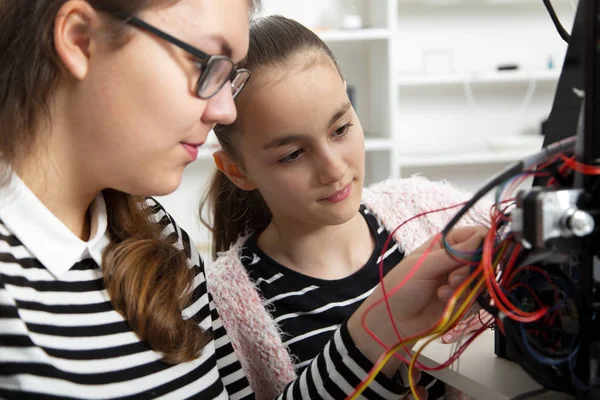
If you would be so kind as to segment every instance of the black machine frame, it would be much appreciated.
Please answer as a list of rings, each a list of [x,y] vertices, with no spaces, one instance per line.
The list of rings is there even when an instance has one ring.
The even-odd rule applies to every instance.
[[[552,109],[544,128],[545,138],[544,147],[576,134],[577,139],[575,155],[578,162],[589,165],[600,165],[600,104],[598,100],[600,93],[600,79],[598,75],[600,64],[600,0],[580,0]],[[593,233],[577,240],[560,241],[553,244],[553,249],[568,253],[577,261],[579,277],[578,281],[582,304],[579,315],[580,345],[574,368],[575,374],[587,389],[576,388],[574,392],[577,399],[600,399],[600,336],[600,316],[596,319],[596,314],[600,313],[600,230],[596,228]],[[593,215],[597,227],[600,227],[600,176],[576,173],[572,189],[582,189],[583,195],[577,206]],[[519,354],[511,354],[506,338],[496,329],[495,353],[499,356],[519,363]],[[537,178],[534,182],[534,186],[542,187],[545,179]]]

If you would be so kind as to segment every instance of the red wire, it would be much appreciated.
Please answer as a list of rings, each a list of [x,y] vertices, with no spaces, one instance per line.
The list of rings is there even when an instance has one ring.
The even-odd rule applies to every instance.
[[[564,155],[560,155],[561,159],[565,162],[565,166],[567,166],[573,170],[584,174],[591,175],[600,175],[600,168],[593,166],[581,163],[575,160],[574,157],[570,158]]]
[[[521,267],[513,271],[514,266],[521,250],[521,245],[517,244],[509,255],[500,280],[496,280],[495,269],[492,263],[492,256],[497,255],[498,249],[503,243],[493,246],[497,233],[497,225],[501,218],[507,218],[497,206],[495,212],[491,212],[492,226],[484,240],[482,260],[475,272],[461,285],[468,285],[482,272],[494,306],[498,308],[505,316],[520,322],[532,322],[548,315],[548,310],[530,287],[520,283],[511,286],[509,290],[513,290],[518,287],[524,287],[530,292],[541,308],[534,312],[526,312],[520,309],[507,298],[501,287],[509,283],[514,275],[524,269],[528,269],[539,272],[552,284],[548,275],[539,268],[530,266]],[[384,256],[395,233],[410,221],[432,213],[448,210],[465,204],[466,202],[435,210],[424,212],[412,217],[401,224],[388,236],[383,248],[379,265],[380,282],[384,296],[368,308],[362,316],[361,322],[365,331],[385,349],[390,350],[370,329],[366,323],[367,316],[375,308],[385,301],[387,312],[399,341],[403,341],[395,322],[389,302],[389,298],[404,286],[408,280],[413,277],[440,238],[441,234],[436,235],[428,247],[401,282],[388,292],[385,286],[383,267]],[[550,159],[538,166],[537,170],[543,169],[550,165],[560,158],[565,162],[559,169],[559,173],[564,174],[569,169],[588,174],[600,175],[600,168],[579,163],[573,159],[561,154]],[[478,330],[452,355],[448,361],[436,367],[426,367],[417,361],[415,364],[419,369],[432,371],[446,368],[454,362],[464,351],[468,345],[488,327],[482,322],[483,327]],[[528,177],[523,177],[512,182],[509,188],[509,194],[512,190]],[[496,325],[504,333],[502,318],[496,318]],[[465,260],[450,254],[453,259],[466,263],[477,264],[469,260]],[[397,353],[393,355],[406,363],[410,362]],[[537,176],[548,176],[546,172],[532,172]],[[553,285],[557,302],[559,301],[557,288]],[[505,259],[506,255],[500,254],[500,260]],[[503,200],[502,203],[510,202],[515,199]],[[442,321],[443,315],[436,324],[437,327]],[[558,312],[557,310],[551,318],[553,320]],[[551,177],[548,184],[556,180]],[[409,350],[404,346],[405,351],[410,354]],[[465,310],[458,320],[464,316]],[[422,336],[425,332],[413,338]]]
[[[545,271],[538,267],[532,266],[523,266],[515,270],[511,277],[515,275],[522,270],[529,270],[540,273],[548,282],[554,291],[556,304],[558,305],[560,301],[558,289],[553,283],[549,275]],[[550,320],[552,324],[558,313],[558,310],[555,310]],[[532,290],[531,292],[537,301],[541,304],[541,302]],[[543,303],[542,306],[543,308]]]
[[[409,273],[403,280],[381,299],[367,309],[363,315],[362,321],[363,327],[368,333],[372,337],[388,352],[389,347],[384,344],[368,327],[365,320],[367,315],[377,306],[382,302],[395,293],[411,278],[429,254],[432,248],[441,236],[440,232],[434,239],[426,250],[421,256]],[[456,291],[463,290],[472,283],[472,282],[480,272],[480,268],[479,268],[460,285]],[[419,368],[426,371],[432,370],[432,367],[427,367],[416,360],[415,365]],[[410,362],[396,353],[394,356],[399,359],[408,364]],[[457,320],[460,320],[470,308],[466,307]],[[410,340],[422,336],[428,332],[423,332],[406,340]],[[438,326],[443,321],[443,316],[442,314],[434,326]],[[405,345],[404,350],[409,354],[411,353]],[[398,344],[403,341],[400,336]]]
[[[384,263],[384,256],[392,239],[397,231],[410,222],[414,220],[433,213],[445,211],[461,206],[468,202],[463,202],[454,205],[434,210],[430,210],[425,212],[420,213],[404,221],[395,228],[390,234],[384,244],[381,254],[379,265],[379,273],[380,281],[383,293],[383,298],[386,304],[386,308],[395,333],[398,339],[402,340],[399,332],[395,323],[389,302],[389,295],[386,290],[384,278],[384,273],[383,269]],[[368,309],[362,318],[362,325],[373,338],[382,346],[387,349],[387,348],[368,328],[365,321],[366,315],[369,311]],[[395,353],[395,356],[406,362],[406,360]],[[411,277],[416,271],[413,266],[414,273],[412,271]],[[435,238],[432,245],[438,240]],[[380,301],[375,304],[380,304]]]
[[[505,295],[498,285],[493,274],[492,259],[492,242],[494,241],[496,234],[495,224],[492,224],[492,226],[484,240],[484,250],[482,256],[482,261],[483,269],[489,292],[495,303],[497,308],[501,310],[505,314],[509,316],[513,319],[520,322],[532,322],[537,320],[543,316],[548,310],[545,308],[533,313],[525,312],[516,307]]]
[[[383,294],[383,298],[378,300],[368,308],[362,316],[361,321],[363,327],[368,334],[375,340],[387,351],[389,347],[375,335],[367,325],[366,322],[366,318],[372,310],[383,302],[385,302],[388,313],[396,334],[399,340],[402,341],[401,335],[400,335],[391,312],[391,308],[389,305],[389,297],[398,291],[416,272],[441,236],[441,233],[436,235],[426,250],[420,257],[415,264],[401,282],[390,292],[386,292],[385,286],[383,277],[381,278],[381,282]],[[410,363],[405,358],[397,354],[393,355],[406,363]],[[383,274],[382,265],[380,262],[380,278]],[[385,242],[389,245],[389,240]],[[418,368],[422,368],[422,366],[418,366]],[[398,228],[393,231],[396,232]]]

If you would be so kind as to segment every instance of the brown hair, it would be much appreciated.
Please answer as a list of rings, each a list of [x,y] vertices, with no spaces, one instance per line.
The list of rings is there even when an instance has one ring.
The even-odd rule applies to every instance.
[[[239,67],[250,69],[252,75],[250,80],[235,102],[243,102],[248,93],[253,90],[260,90],[260,86],[273,75],[264,73],[273,67],[288,68],[298,62],[305,68],[310,68],[314,62],[318,61],[320,57],[298,58],[302,54],[313,54],[324,57],[332,63],[342,79],[342,72],[332,52],[317,34],[296,21],[278,15],[274,15],[255,20],[250,27],[250,38],[248,54]],[[245,191],[237,187],[218,169],[214,174],[201,204],[201,222],[212,231],[213,247],[213,256],[216,257],[218,252],[227,250],[241,235],[250,230],[259,232],[265,229],[271,221],[272,216],[268,207],[257,190]],[[238,120],[230,125],[217,125],[214,130],[222,149],[242,166],[240,154],[236,150],[236,139],[240,133],[240,114]],[[206,208],[210,214],[207,220],[202,212]]]
[[[112,240],[104,252],[103,271],[105,285],[115,309],[122,314],[139,337],[157,351],[163,353],[165,362],[176,363],[188,361],[197,357],[210,338],[199,326],[198,321],[182,319],[182,310],[190,304],[195,271],[188,267],[185,254],[174,246],[174,240],[163,236],[161,227],[152,220],[151,212],[144,198],[113,190],[104,190],[108,216],[108,231]],[[44,139],[39,137],[39,127],[50,120],[49,102],[64,73],[62,64],[56,53],[53,38],[54,23],[57,13],[67,0],[14,0],[0,2],[0,153],[4,184],[11,169]],[[87,0],[94,8],[112,15],[133,15],[144,9],[174,3],[178,0]],[[115,19],[109,33],[115,41],[115,47],[122,45],[127,37],[127,26]],[[258,0],[254,0],[253,7],[258,6]]]

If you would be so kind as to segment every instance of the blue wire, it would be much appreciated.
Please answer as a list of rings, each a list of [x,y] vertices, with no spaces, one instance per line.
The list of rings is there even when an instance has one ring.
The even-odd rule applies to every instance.
[[[569,356],[562,358],[550,358],[542,355],[532,348],[528,341],[526,332],[523,324],[519,324],[520,329],[524,344],[526,348],[532,357],[542,364],[554,366],[566,363],[571,361],[577,353],[579,349],[578,346]],[[572,344],[569,348],[572,349]],[[573,345],[575,337],[572,342]]]
[[[504,191],[504,187],[509,183],[513,181],[517,178],[522,176],[531,175],[536,173],[536,171],[525,171],[516,175],[502,183],[497,187],[495,195],[495,203],[497,208],[500,209],[500,196],[503,192]]]
[[[569,371],[570,373],[573,384],[582,390],[587,391],[591,390],[593,386],[584,384],[576,375],[574,369],[575,364],[576,360],[574,359],[568,362]],[[577,333],[569,348],[571,350],[576,337],[580,334],[578,333]],[[575,353],[576,355],[579,349],[576,349]]]

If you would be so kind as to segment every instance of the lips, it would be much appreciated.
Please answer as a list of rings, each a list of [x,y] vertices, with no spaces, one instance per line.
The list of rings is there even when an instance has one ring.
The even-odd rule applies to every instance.
[[[203,143],[194,144],[192,143],[187,143],[183,142],[182,145],[191,158],[192,160],[196,160],[198,155],[198,147],[202,145]]]
[[[345,186],[345,187],[338,191],[332,194],[332,195],[322,199],[322,201],[327,201],[335,203],[340,202],[346,199],[350,194],[352,190],[352,188],[351,184],[349,184]]]

